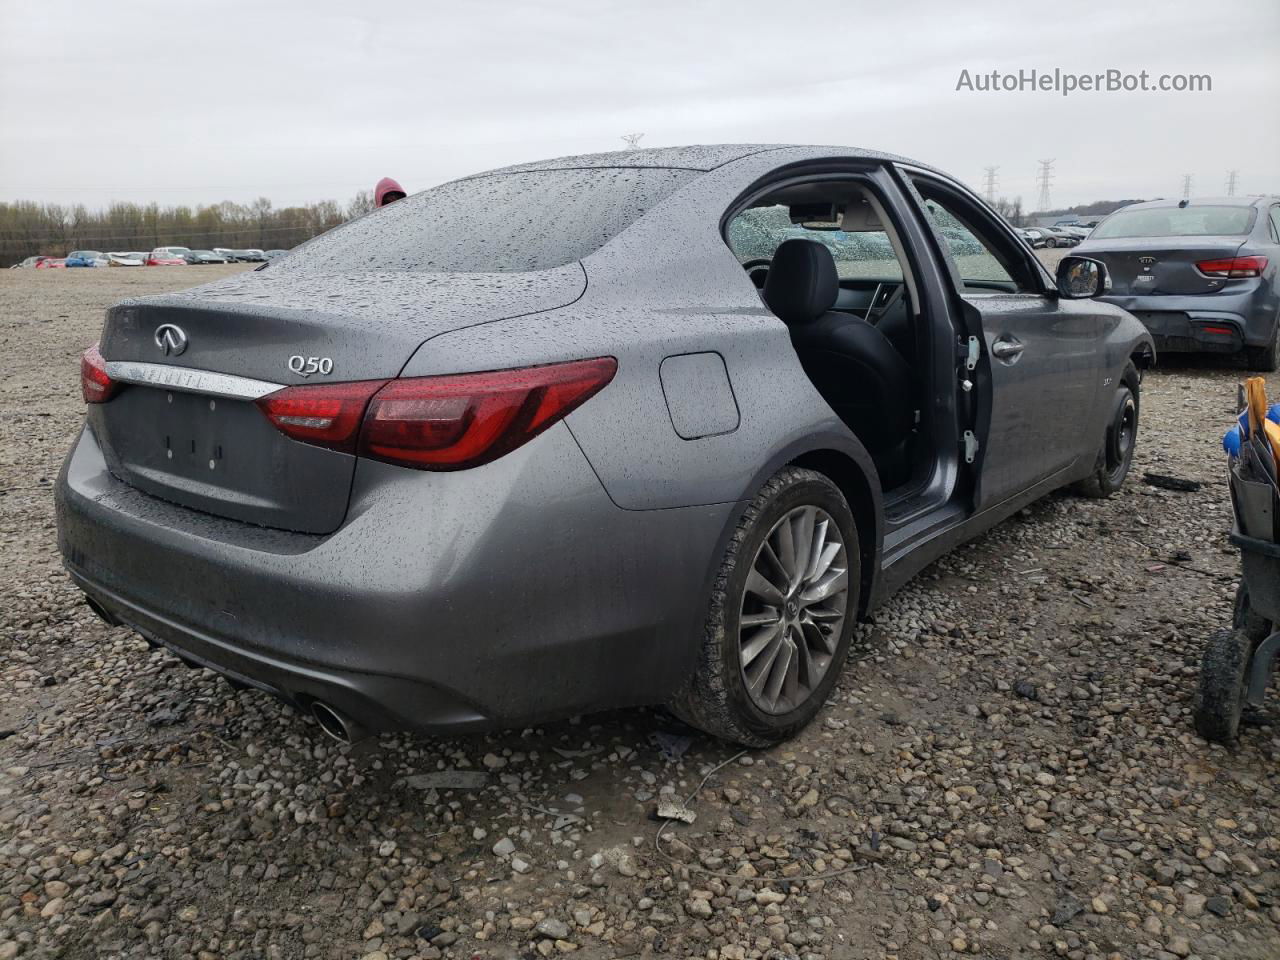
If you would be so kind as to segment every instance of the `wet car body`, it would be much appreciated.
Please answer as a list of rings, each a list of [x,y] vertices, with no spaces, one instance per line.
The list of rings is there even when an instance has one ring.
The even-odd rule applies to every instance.
[[[1148,327],[1161,351],[1244,354],[1248,365],[1273,371],[1280,360],[1280,287],[1276,281],[1280,262],[1280,200],[1274,197],[1238,197],[1155,201],[1127,206],[1101,222],[1076,252],[1107,263],[1113,289],[1103,298],[1133,313]]]
[[[928,562],[1047,492],[1094,475],[1115,416],[1114,385],[1150,354],[1150,337],[1128,314],[1104,303],[1064,299],[1021,239],[974,195],[940,173],[902,158],[845,148],[728,146],[629,151],[527,164],[456,182],[398,202],[319,238],[262,268],[174,295],[126,302],[110,309],[92,375],[110,399],[93,403],[57,485],[59,540],[66,566],[100,613],[238,681],[267,689],[343,728],[445,730],[514,725],[608,707],[669,702],[687,688],[726,551],[772,477],[797,472],[837,484],[857,526],[849,616],[865,615]],[[800,362],[791,336],[725,239],[730,221],[771,191],[824,192],[830,179],[875,199],[894,224],[912,276],[893,297],[882,282],[844,279],[832,298],[861,301],[854,313],[911,297],[921,338],[913,382],[925,421],[917,461],[890,487],[890,464],[833,410]],[[582,368],[596,376],[592,394],[527,440],[488,462],[413,469],[368,447],[330,449],[286,437],[263,412],[303,387],[367,393],[362,439],[385,392]],[[524,223],[522,203],[543,211],[538,230],[521,227],[496,270],[465,270],[468,242],[432,248],[433,212],[456,202],[484,245],[484,230]],[[952,249],[969,256],[928,209],[934,198],[968,212],[1020,281],[963,281]],[[312,429],[300,413],[289,429]]]

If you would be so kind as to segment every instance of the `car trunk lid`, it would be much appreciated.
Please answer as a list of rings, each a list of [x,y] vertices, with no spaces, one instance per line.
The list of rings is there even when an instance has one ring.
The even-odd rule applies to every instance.
[[[307,533],[332,533],[345,518],[356,457],[292,440],[277,430],[255,404],[255,399],[283,385],[394,378],[422,343],[438,334],[476,324],[553,309],[575,301],[586,289],[582,268],[576,263],[550,270],[507,274],[395,274],[321,275],[299,271],[250,273],[180,294],[126,302],[109,310],[100,347],[112,376],[130,384],[109,402],[91,405],[89,419],[115,476],[152,495],[218,516]]]
[[[1225,286],[1220,278],[1208,277],[1196,268],[1196,264],[1203,261],[1234,257],[1245,240],[1237,236],[1196,236],[1192,237],[1120,238],[1086,243],[1075,251],[1075,255],[1093,257],[1106,263],[1111,281],[1110,294],[1124,296],[1163,295],[1185,295],[1213,293]]]

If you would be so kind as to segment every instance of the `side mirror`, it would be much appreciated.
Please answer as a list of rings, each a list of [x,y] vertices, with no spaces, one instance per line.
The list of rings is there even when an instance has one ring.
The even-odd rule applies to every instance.
[[[1059,295],[1065,299],[1085,299],[1095,297],[1108,292],[1112,286],[1105,264],[1096,260],[1080,256],[1066,256],[1059,261],[1056,274],[1056,284]]]

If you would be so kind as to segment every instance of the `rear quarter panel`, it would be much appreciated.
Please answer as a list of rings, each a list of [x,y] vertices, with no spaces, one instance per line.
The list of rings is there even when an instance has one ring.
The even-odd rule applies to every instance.
[[[584,262],[588,289],[580,300],[559,310],[447,332],[424,343],[402,373],[414,376],[498,368],[606,355],[619,359],[615,381],[568,418],[568,424],[612,500],[623,509],[646,510],[735,501],[751,497],[770,472],[809,448],[838,448],[874,477],[871,461],[852,433],[837,419],[806,377],[792,348],[786,326],[768,311],[718,231],[721,214],[750,183],[779,164],[774,151],[712,171],[688,184]],[[676,430],[662,389],[661,366],[666,357],[710,351],[722,356],[740,415],[736,428],[711,436],[684,440]]]

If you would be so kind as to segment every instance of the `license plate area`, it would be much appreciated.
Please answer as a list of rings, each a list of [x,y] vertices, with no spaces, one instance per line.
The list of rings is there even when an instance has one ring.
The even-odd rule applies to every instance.
[[[243,431],[243,411],[236,411],[235,406],[245,406],[245,402],[169,391],[164,391],[166,399],[155,424],[154,440],[159,442],[150,459],[155,460],[158,467],[167,467],[175,473],[213,482],[213,473],[235,467],[234,461],[227,460],[237,439],[227,429],[239,420]]]
[[[293,441],[278,432],[253,402],[132,384],[107,403],[90,405],[89,418],[111,470],[118,478],[152,495],[216,515],[299,532],[328,533],[337,528],[345,515],[355,463],[353,456]]]

